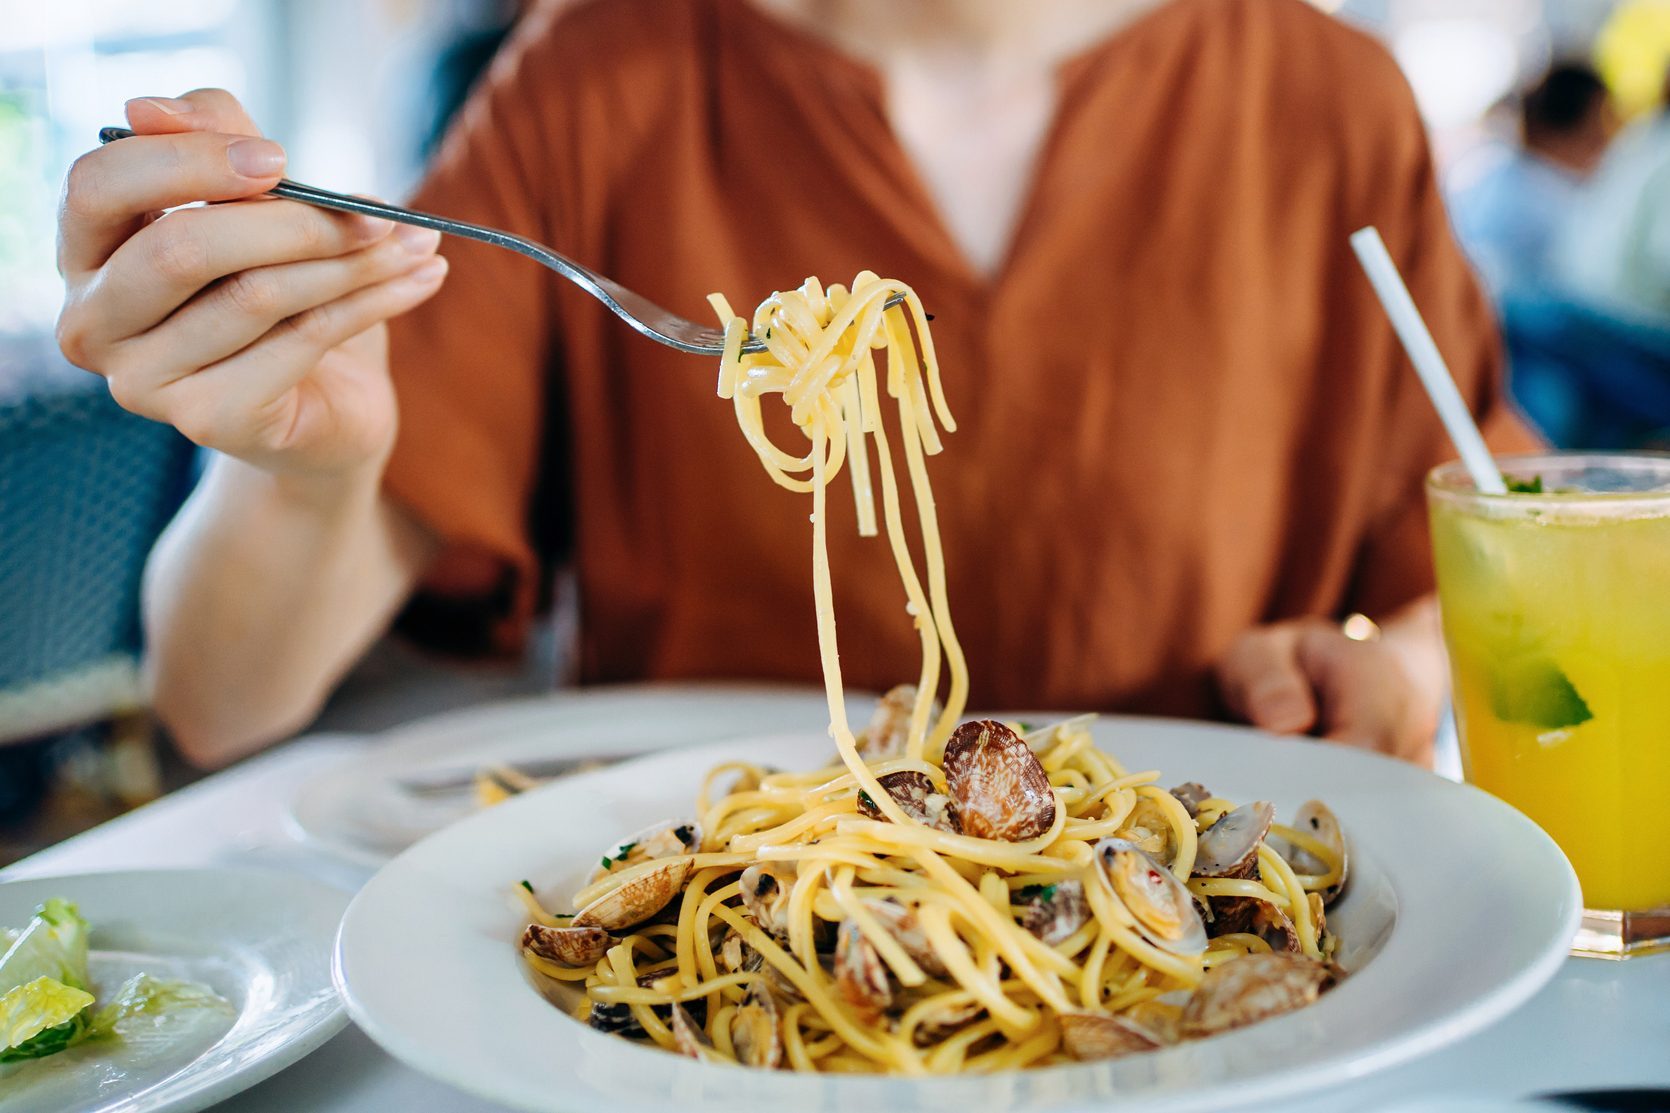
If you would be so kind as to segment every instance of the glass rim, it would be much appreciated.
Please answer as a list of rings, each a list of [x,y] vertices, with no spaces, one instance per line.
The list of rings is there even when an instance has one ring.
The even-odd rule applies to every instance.
[[[1546,491],[1539,493],[1488,493],[1477,490],[1463,462],[1456,459],[1430,469],[1423,483],[1429,498],[1489,507],[1500,510],[1569,510],[1586,506],[1597,507],[1670,508],[1670,452],[1650,451],[1614,452],[1592,451],[1547,451],[1496,456],[1495,461],[1504,472],[1556,472],[1582,466],[1606,467],[1623,472],[1645,473],[1662,478],[1662,489],[1641,491]]]

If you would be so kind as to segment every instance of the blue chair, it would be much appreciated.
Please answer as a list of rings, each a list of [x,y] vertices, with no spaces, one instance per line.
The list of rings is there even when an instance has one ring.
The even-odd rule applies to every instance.
[[[60,356],[38,350],[22,354],[0,352],[0,757],[21,752],[4,744],[51,737],[143,708],[138,662],[140,657],[139,588],[144,561],[158,534],[177,510],[192,482],[195,447],[172,429],[129,414],[112,401],[100,380],[65,365]]]
[[[1603,450],[1640,448],[1660,442],[1670,430],[1670,329],[1622,319],[1597,308],[1545,293],[1519,293],[1505,298],[1500,307],[1514,396],[1528,417],[1559,447]]]

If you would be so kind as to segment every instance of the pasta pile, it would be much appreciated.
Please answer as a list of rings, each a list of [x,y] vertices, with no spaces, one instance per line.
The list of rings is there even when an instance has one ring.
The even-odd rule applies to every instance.
[[[922,1074],[1000,1070],[1141,1052],[1240,1026],[1309,1003],[1339,976],[1324,909],[1347,881],[1346,844],[1335,817],[1315,801],[1284,827],[1266,802],[1237,807],[1193,783],[1163,790],[1155,772],[1129,772],[1093,745],[1088,716],[1048,726],[961,719],[968,677],[946,600],[944,563],[925,460],[954,426],[943,396],[926,313],[910,288],[865,272],[848,288],[809,281],[760,305],[751,327],[765,351],[744,353],[749,329],[717,294],[713,300],[728,332],[718,385],[769,475],[781,486],[812,495],[813,589],[836,763],[796,774],[733,761],[711,771],[689,817],[655,826],[611,848],[565,914],[551,914],[526,882],[518,891],[530,911],[521,953],[539,975],[584,991],[580,1015],[595,1026],[710,1061],[810,1071]],[[872,455],[885,528],[923,655],[917,681],[886,693],[869,725],[855,734],[845,717],[826,541],[826,490],[844,466],[851,475],[861,533],[877,534]],[[882,391],[895,412],[924,558],[920,572],[908,546]],[[763,426],[762,397],[779,393],[808,445],[799,455],[771,442]]]

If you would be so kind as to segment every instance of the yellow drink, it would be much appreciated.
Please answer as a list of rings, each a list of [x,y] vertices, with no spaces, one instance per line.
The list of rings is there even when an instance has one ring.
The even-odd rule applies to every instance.
[[[1505,461],[1505,469],[1517,480],[1540,476],[1549,493],[1479,496],[1455,466],[1438,469],[1428,483],[1434,550],[1466,778],[1529,815],[1564,849],[1581,881],[1586,908],[1637,912],[1670,907],[1670,457],[1551,456]]]

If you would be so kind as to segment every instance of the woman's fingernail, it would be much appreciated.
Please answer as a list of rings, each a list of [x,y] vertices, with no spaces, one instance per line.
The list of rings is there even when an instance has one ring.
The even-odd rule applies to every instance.
[[[413,255],[431,254],[439,244],[441,232],[402,223],[395,231],[394,235],[402,248]]]
[[[175,116],[188,114],[193,111],[193,106],[188,102],[179,99],[159,97],[143,97],[128,101],[129,106],[140,103],[147,104],[168,115]]]
[[[402,281],[413,287],[425,287],[439,280],[447,271],[447,263],[444,257],[436,256],[416,266],[403,277]]]
[[[252,138],[239,140],[231,144],[228,149],[228,159],[233,170],[244,177],[260,179],[272,177],[281,173],[285,164],[285,153],[280,145],[269,140]]]

